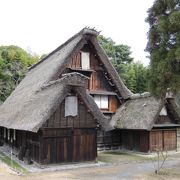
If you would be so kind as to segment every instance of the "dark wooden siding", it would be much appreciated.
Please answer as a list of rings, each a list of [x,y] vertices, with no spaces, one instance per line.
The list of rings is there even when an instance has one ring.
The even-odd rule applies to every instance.
[[[65,99],[53,114],[50,118],[50,119],[46,121],[46,123],[42,126],[44,127],[48,127],[55,128],[59,127],[60,128],[70,128],[68,127],[75,128],[85,128],[90,127],[88,128],[96,127],[96,121],[93,117],[91,113],[87,108],[83,102],[79,97],[78,100],[78,115],[74,117],[71,116],[65,117]]]
[[[109,111],[111,111],[115,113],[118,107],[119,107],[119,103],[116,96],[109,96]]]
[[[97,145],[98,151],[106,150],[115,149],[120,149],[122,145],[121,134],[122,133],[118,130],[115,130],[107,132],[105,132],[101,130],[99,130],[97,136]]]
[[[105,79],[104,75],[102,71],[94,71],[96,72],[92,72],[90,79],[89,86],[89,90],[102,90],[109,91],[113,91],[113,90],[108,83],[106,77]]]
[[[73,58],[71,60],[68,66],[70,68],[81,68],[81,53],[80,52],[76,54],[75,54]]]
[[[4,128],[1,128],[1,134],[2,134],[1,138],[1,142],[2,142],[9,145],[12,149],[13,154],[17,155],[20,160],[23,160],[25,157],[27,151],[28,151],[31,153],[25,158],[29,158],[34,161],[39,162],[40,148],[40,142],[39,140],[40,136],[40,132],[36,133],[26,131],[16,130],[15,133],[15,139],[14,136],[14,130],[12,129],[10,129],[10,135],[8,140],[8,129],[6,129],[6,137],[4,137]]]
[[[40,162],[43,164],[53,163],[74,162],[87,161],[91,161],[95,160],[96,156],[97,149],[96,140],[96,131],[97,121],[93,117],[91,113],[79,96],[78,99],[78,115],[74,117],[70,116],[65,117],[65,99],[53,114],[46,122],[41,129],[43,133],[41,141],[41,150],[42,154],[40,156]]]
[[[43,131],[42,148],[41,146],[42,151],[41,162],[42,164],[53,163],[75,162],[88,161],[93,161],[95,160],[97,155],[96,138],[96,130],[87,128],[88,129],[51,129],[53,130],[48,129],[44,129]]]
[[[77,68],[77,72],[81,73],[84,75],[88,74],[86,75],[90,78],[87,89],[88,89],[91,91],[99,91],[97,90],[104,91],[108,91],[115,92],[116,90],[115,86],[113,85],[112,81],[103,65],[96,54],[92,49],[88,47],[84,47],[82,51],[86,51],[90,52],[90,68],[92,72],[88,72],[85,70],[79,71],[80,68],[81,70],[81,54],[80,52],[74,55],[68,66],[68,68],[73,68],[73,73]],[[120,104],[118,99],[115,95],[114,97],[110,97],[110,100],[112,99],[110,106],[109,112],[110,111],[115,112],[117,108],[118,108]],[[68,69],[67,72],[69,72]]]
[[[128,130],[122,130],[122,148],[130,150],[132,150],[144,152],[148,152],[149,148],[149,132],[147,131]]]

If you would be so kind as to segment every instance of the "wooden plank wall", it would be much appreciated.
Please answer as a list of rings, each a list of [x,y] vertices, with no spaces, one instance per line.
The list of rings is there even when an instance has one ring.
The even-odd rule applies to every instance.
[[[89,90],[100,90],[113,91],[113,89],[109,84],[103,73],[105,70],[100,62],[96,56],[92,53],[90,55],[90,68],[95,71],[91,74],[89,85]]]
[[[164,150],[176,150],[177,144],[177,132],[173,130],[168,130],[170,131],[164,131],[163,134],[164,138],[163,136],[164,141],[164,145],[163,143],[164,147]]]
[[[114,90],[111,85],[110,85],[105,77],[103,72],[105,71],[105,70],[102,64],[99,60],[97,56],[98,55],[95,55],[91,49],[89,49],[90,55],[90,69],[93,70],[93,71],[90,78],[89,85],[89,90],[101,90],[114,91]],[[76,54],[75,54],[71,61],[70,62],[68,66],[68,68],[77,68],[77,69],[81,68],[81,54],[80,52]],[[87,52],[87,49],[86,50]]]
[[[116,96],[109,96],[109,111],[116,112],[117,108],[119,107],[119,103]]]
[[[83,52],[84,51],[90,52],[90,69],[94,72],[91,72],[90,78],[87,89],[95,91],[101,90],[99,91],[110,91],[114,92],[115,91],[115,87],[110,85],[104,73],[107,73],[103,65],[100,61],[98,57],[91,48],[87,46],[83,48]],[[79,70],[77,69],[81,68],[81,52],[80,52],[76,54],[75,54],[68,66],[68,67],[73,68]],[[118,100],[116,96],[111,96],[110,98],[109,111],[115,112],[119,105]],[[85,75],[86,73],[86,71],[82,71],[81,73]]]
[[[149,132],[147,131],[130,130],[122,130],[122,148],[130,150],[140,151],[141,152],[148,152],[149,148]]]
[[[43,146],[41,147],[43,153],[41,157],[41,163],[43,164],[54,163],[75,162],[88,161],[92,161],[96,159],[97,153],[96,155],[97,150],[96,143],[96,130],[94,129],[63,129],[65,130],[59,129],[54,130],[56,129],[50,130],[47,129],[43,130],[43,137],[42,142]]]
[[[80,52],[76,54],[75,54],[71,61],[70,62],[68,66],[70,68],[79,68],[77,69],[81,68],[81,53]]]
[[[39,136],[39,132],[37,133],[30,132],[26,131],[16,130],[15,134],[15,140],[14,137],[14,130],[10,129],[10,137],[8,140],[8,131],[6,128],[6,138],[4,138],[4,128],[1,128],[1,133],[3,133],[3,137],[2,135],[1,140],[4,143],[8,144],[12,149],[13,154],[17,155],[19,158],[19,153],[23,147],[25,151],[24,152],[21,157],[22,160],[25,155],[26,151],[26,150],[30,150],[31,161],[32,160],[39,162],[39,157],[40,151],[39,153],[40,147]]]
[[[162,136],[163,131],[151,131],[150,134],[150,151],[152,152],[158,150],[158,149],[161,150],[163,149],[163,134]]]
[[[99,130],[97,136],[97,147],[98,151],[106,150],[115,149],[120,149],[122,144],[120,143],[122,143],[121,138],[121,132],[119,130],[115,130],[107,132],[105,132],[101,130]]]
[[[89,90],[102,90],[109,91],[113,91],[113,89],[109,84],[107,80],[104,76],[103,72],[101,71],[96,71],[92,72],[90,79],[89,86]]]
[[[150,151],[152,152],[158,150],[176,150],[177,146],[177,134],[176,129],[172,129],[166,130],[159,129],[155,130],[152,130],[150,133]]]
[[[65,117],[65,101],[62,102],[55,112],[45,124],[43,125],[42,130],[43,133],[41,141],[41,148],[40,152],[43,152],[40,156],[40,161],[42,164],[55,163],[70,162],[89,161],[95,160],[96,156],[97,149],[96,140],[96,128],[97,122],[93,117],[91,113],[83,102],[79,96],[78,98],[78,115],[74,117],[71,116]]]
[[[79,128],[96,127],[96,121],[93,117],[91,113],[87,108],[83,102],[79,97],[78,100],[78,115],[74,117],[71,116],[65,117],[65,99],[57,109],[55,113],[51,116],[49,120],[47,120],[45,124],[44,123],[43,128],[50,127],[58,128],[56,127],[63,128],[68,128],[70,127],[75,128]]]

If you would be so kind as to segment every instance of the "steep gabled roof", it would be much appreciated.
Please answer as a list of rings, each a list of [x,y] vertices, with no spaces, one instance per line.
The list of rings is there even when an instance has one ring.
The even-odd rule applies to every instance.
[[[21,105],[21,96],[15,97],[18,102],[14,107],[15,101],[12,105],[6,102],[0,109],[0,126],[13,129],[25,130],[30,131],[37,132],[44,122],[55,112],[57,108],[64,99],[68,94],[72,88],[80,95],[93,115],[99,122],[106,131],[112,129],[108,124],[108,119],[101,113],[96,104],[90,95],[86,94],[85,86],[88,78],[78,73],[70,73],[65,75],[60,79],[44,84],[41,88],[34,92],[33,96],[32,96],[25,101],[25,104]],[[82,92],[80,92],[80,86]]]
[[[9,128],[18,128],[26,130],[35,131],[38,129],[39,125],[37,125],[36,120],[38,121],[38,118],[43,117],[42,122],[49,117],[49,111],[52,111],[47,108],[52,108],[51,103],[62,100],[67,93],[69,89],[65,89],[65,85],[60,84],[59,82],[63,81],[63,78],[59,80],[54,84],[48,88],[43,89],[43,87],[52,82],[52,81],[57,74],[61,74],[67,66],[74,54],[76,54],[89,40],[93,44],[96,50],[104,65],[115,84],[120,93],[124,99],[129,98],[132,94],[126,87],[120,79],[117,73],[114,69],[111,64],[108,60],[108,58],[98,43],[96,36],[98,35],[98,32],[92,29],[85,28],[71,38],[31,68],[25,77],[12,93],[3,104],[0,108],[0,125]],[[54,94],[50,97],[49,94]],[[42,110],[37,110],[40,108]],[[44,99],[41,98],[44,97]],[[27,125],[24,124],[27,123]]]

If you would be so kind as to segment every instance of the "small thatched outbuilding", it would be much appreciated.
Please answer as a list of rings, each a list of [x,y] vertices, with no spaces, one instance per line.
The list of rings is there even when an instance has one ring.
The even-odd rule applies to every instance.
[[[176,107],[174,99],[166,99],[165,103],[161,100],[158,100],[148,94],[145,98],[145,96],[134,98],[126,102],[118,109],[116,113],[112,118],[110,124],[117,129],[121,130],[121,147],[132,150],[135,150],[145,152],[150,152],[158,150],[177,150],[177,140],[176,129],[179,125],[178,124],[180,116],[176,116],[176,108],[174,107],[172,108],[172,104]],[[173,113],[169,110],[173,108],[174,112]]]

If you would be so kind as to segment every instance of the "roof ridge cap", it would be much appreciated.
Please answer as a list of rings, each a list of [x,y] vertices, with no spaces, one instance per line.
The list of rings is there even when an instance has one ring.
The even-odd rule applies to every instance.
[[[132,100],[136,99],[140,99],[144,98],[153,97],[150,92],[145,92],[141,93],[138,93],[134,94],[129,98]]]
[[[89,78],[77,72],[71,72],[73,73],[69,73],[65,74],[60,78],[56,80],[48,81],[50,82],[46,83],[38,90],[35,92],[37,93],[49,87],[50,86],[57,84],[61,82],[63,83],[64,80],[70,77],[75,75],[76,77],[77,75],[87,80],[88,78],[89,80]]]

